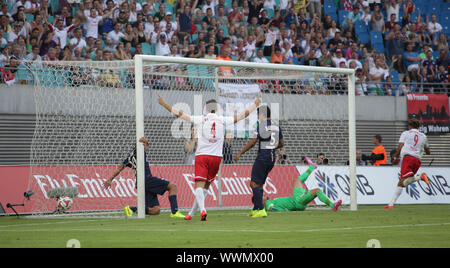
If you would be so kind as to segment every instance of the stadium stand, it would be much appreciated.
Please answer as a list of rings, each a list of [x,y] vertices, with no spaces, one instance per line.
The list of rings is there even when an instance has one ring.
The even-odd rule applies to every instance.
[[[401,27],[393,29],[388,15],[391,15],[390,1],[384,1],[379,5],[373,5],[364,0],[354,0],[344,1],[322,0],[323,16],[313,25],[314,12],[308,8],[298,8],[296,0],[287,1],[287,5],[281,6],[280,1],[274,6],[265,6],[263,1],[246,1],[214,0],[208,5],[206,0],[176,1],[131,0],[126,1],[110,0],[79,1],[31,0],[20,1],[6,0],[2,4],[0,33],[2,37],[1,42],[0,67],[4,68],[1,81],[5,83],[7,78],[15,77],[15,83],[32,84],[33,80],[26,68],[34,61],[45,60],[83,61],[94,60],[111,60],[132,59],[136,53],[155,54],[158,40],[157,36],[164,32],[171,38],[167,40],[170,46],[177,45],[168,55],[173,56],[204,58],[209,46],[215,46],[215,55],[218,56],[224,44],[222,39],[217,37],[219,30],[223,30],[225,38],[232,41],[225,45],[231,47],[231,59],[241,61],[249,61],[255,57],[258,49],[263,48],[267,37],[268,25],[274,25],[277,32],[277,41],[272,45],[277,46],[287,38],[293,47],[296,39],[302,40],[301,48],[304,52],[310,49],[310,42],[314,41],[318,45],[314,49],[318,50],[322,43],[327,44],[327,50],[333,54],[336,50],[335,41],[342,42],[344,52],[350,49],[353,42],[358,44],[358,59],[362,64],[366,77],[376,58],[380,58],[385,69],[389,69],[392,60],[385,37],[391,32],[400,31],[402,45],[413,43],[415,52],[421,53],[424,48],[433,49],[433,73],[423,78],[422,72],[412,73],[406,70],[404,60],[394,66],[401,80],[406,75],[411,76],[413,83],[448,84],[448,68],[449,56],[448,47],[450,8],[450,3],[439,0],[433,0],[431,5],[428,1],[414,1],[414,8],[406,7],[407,1],[399,1],[398,8],[393,9],[397,17],[396,24]],[[284,63],[303,64],[326,64],[325,61],[311,60],[305,61],[303,57],[291,57],[292,53],[283,49]],[[356,21],[351,33],[347,34],[347,19],[354,7],[359,7],[361,19]],[[336,21],[341,35],[341,40],[333,40],[326,36],[332,20]],[[120,24],[119,32],[123,34],[109,35],[115,24]],[[75,37],[74,28],[82,28],[82,36]],[[373,20],[378,14],[382,15],[384,24]],[[222,6],[225,12],[220,18],[216,11]],[[195,44],[195,53],[189,53],[190,44]],[[212,16],[207,16],[207,7],[212,7]],[[104,54],[107,50],[113,52],[111,59]],[[369,8],[369,15],[363,16],[364,8]],[[446,52],[445,56],[437,57],[442,49]],[[303,42],[308,34],[312,35],[308,42]],[[440,71],[439,65],[444,65],[445,74]],[[267,18],[260,18],[263,11],[267,13]],[[242,40],[244,45],[238,47],[237,40]],[[166,29],[167,22],[171,22],[171,29]],[[127,24],[131,24],[131,31],[126,31]],[[252,17],[256,17],[256,24],[252,24]],[[350,56],[346,55],[348,69]],[[390,92],[379,92],[378,94],[388,95]],[[199,40],[199,33],[202,33],[203,40]],[[417,87],[417,91],[423,91],[422,87]],[[115,45],[107,45],[113,40]],[[33,46],[38,53],[33,54]],[[448,92],[448,86],[443,90],[438,90]],[[139,23],[143,29],[138,31]],[[237,9],[233,15],[233,8]],[[140,45],[142,49],[135,49]],[[441,33],[444,37],[438,38]],[[48,55],[54,52],[55,56]]]

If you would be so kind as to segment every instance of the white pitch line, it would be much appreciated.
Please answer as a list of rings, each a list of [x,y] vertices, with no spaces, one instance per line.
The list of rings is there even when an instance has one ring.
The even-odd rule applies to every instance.
[[[257,233],[300,233],[317,232],[340,231],[350,231],[368,229],[383,229],[394,228],[417,227],[421,227],[444,226],[450,225],[450,223],[436,223],[432,224],[413,224],[397,225],[375,226],[346,227],[336,228],[320,228],[316,229],[294,230],[244,230],[230,229],[231,230],[222,229],[157,229],[149,227],[144,229],[140,228],[139,229],[133,228],[133,231],[144,232],[212,232],[227,232],[225,233],[232,232]],[[101,232],[125,232],[127,231],[122,229],[100,228],[71,228],[69,229],[41,229],[19,230],[0,230],[0,233],[15,232],[64,232],[77,231],[84,232],[88,231]]]

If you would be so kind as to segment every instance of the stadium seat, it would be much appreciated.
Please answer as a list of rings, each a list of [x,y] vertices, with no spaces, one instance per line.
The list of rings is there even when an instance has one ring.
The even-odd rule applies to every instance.
[[[382,33],[378,31],[370,31],[370,37],[371,43],[372,45],[377,44],[381,44],[379,43],[383,44],[383,40]]]
[[[214,72],[212,69],[212,67],[203,65],[199,65],[198,67],[197,65],[198,75],[201,77],[200,80],[203,86],[211,90],[215,90],[214,83]]]
[[[359,20],[355,22],[354,29],[356,34],[358,35],[360,33],[367,33],[368,31],[367,27],[365,22],[361,20]]]
[[[439,23],[444,27],[445,25],[449,25],[450,21],[450,12],[449,12],[445,11],[447,12],[442,12],[439,18]]]
[[[151,53],[151,45],[149,43],[145,42],[141,43],[142,47],[142,52],[146,55],[150,55]]]
[[[399,79],[399,74],[397,70],[391,70],[390,73],[391,79],[392,77],[392,82],[401,82],[400,77]]]
[[[229,35],[228,27],[225,25],[221,25],[220,24],[219,29],[223,29],[224,31],[224,37],[228,37]]]
[[[167,12],[171,12],[174,18],[176,17],[173,10],[173,6],[172,5],[168,3],[164,3],[165,9],[166,14]]]
[[[34,15],[30,13],[26,13],[28,14],[25,14],[26,18],[26,20],[29,24],[30,23],[34,20]]]
[[[50,2],[50,6],[53,13],[54,14],[56,14],[58,12],[59,6],[59,0],[51,0]]]
[[[189,78],[188,77],[189,81],[194,85],[192,86],[198,86],[198,85],[200,81],[198,77],[199,75],[198,66],[196,65],[187,65],[187,71]]]
[[[345,10],[340,10],[338,11],[339,25],[342,25],[343,22],[347,16],[348,16],[349,12]]]
[[[365,44],[366,44],[366,45],[370,43],[370,37],[368,32],[361,32],[357,34],[358,40],[359,38],[360,43]]]
[[[234,0],[225,0],[225,7],[230,8],[232,7],[232,1]]]
[[[426,11],[427,9],[426,15],[427,13],[430,17],[432,14],[436,14],[439,18],[441,12],[440,5],[428,5]]]
[[[380,53],[385,53],[385,51],[384,44],[382,43],[376,43],[372,45],[374,50]]]
[[[334,1],[330,0],[325,0],[324,5],[324,12],[325,16],[331,16],[331,18],[337,22],[338,22],[337,9],[337,8],[335,5]]]
[[[441,6],[441,16],[444,13],[450,12],[450,2],[445,2],[447,3],[442,3]]]
[[[193,34],[191,35],[190,36],[191,41],[190,39],[190,41],[191,43],[198,39],[198,34]]]
[[[440,51],[439,50],[435,50],[434,49],[433,54],[434,59],[436,59],[440,57]]]

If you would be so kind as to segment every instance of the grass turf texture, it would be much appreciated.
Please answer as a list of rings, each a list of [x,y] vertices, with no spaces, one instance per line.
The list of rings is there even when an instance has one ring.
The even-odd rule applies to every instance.
[[[200,222],[197,214],[191,222],[180,219],[171,219],[167,212],[157,216],[149,216],[145,219],[72,219],[68,218],[52,219],[18,218],[14,216],[0,217],[0,247],[42,247],[65,248],[69,239],[78,239],[82,248],[97,247],[164,247],[191,248],[201,247],[230,248],[249,248],[256,247],[269,248],[292,247],[296,248],[337,247],[366,247],[368,240],[375,239],[379,240],[382,247],[450,247],[450,205],[401,205],[392,210],[385,210],[380,206],[359,206],[358,211],[343,210],[337,213],[327,210],[310,209],[303,212],[285,212],[269,213],[269,217],[253,219],[246,216],[249,211],[208,211],[208,222]]]

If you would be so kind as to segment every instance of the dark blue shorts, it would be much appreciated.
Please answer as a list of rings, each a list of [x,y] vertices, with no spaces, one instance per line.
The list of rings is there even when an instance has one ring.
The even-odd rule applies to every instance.
[[[159,193],[159,195],[163,195],[165,193],[170,182],[167,180],[161,178],[155,177],[149,177],[145,179],[145,199],[146,207],[149,207],[160,206],[157,196]]]
[[[251,181],[252,181],[259,184],[265,184],[267,178],[269,174],[273,168],[275,163],[271,161],[263,160],[259,160],[257,159],[254,163],[252,170]]]

